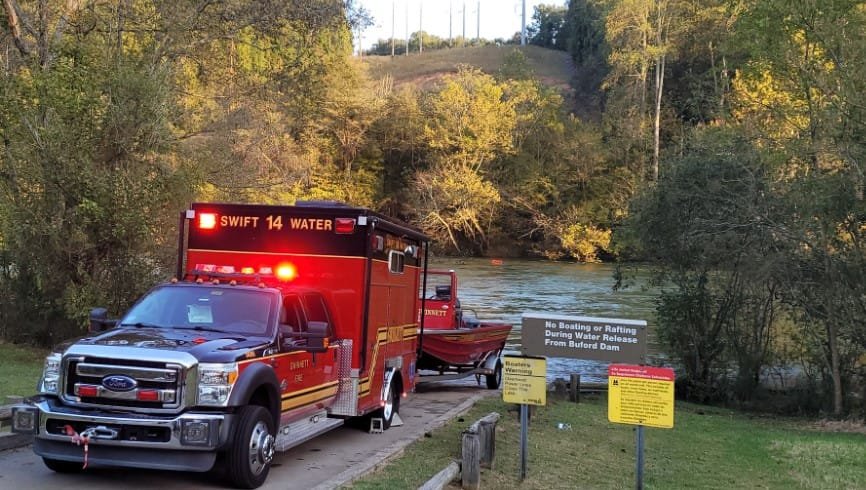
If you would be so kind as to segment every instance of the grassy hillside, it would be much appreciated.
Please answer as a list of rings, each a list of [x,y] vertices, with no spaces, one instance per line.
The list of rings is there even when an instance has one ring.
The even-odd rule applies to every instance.
[[[491,46],[444,49],[421,53],[411,53],[407,56],[370,56],[364,59],[373,78],[380,78],[390,74],[393,78],[395,85],[410,83],[426,88],[432,85],[445,74],[457,72],[457,65],[466,64],[477,67],[489,74],[495,74],[508,53],[515,49],[523,51],[536,76],[547,85],[559,87],[569,91],[569,83],[574,75],[574,67],[569,55],[565,52],[533,46]]]

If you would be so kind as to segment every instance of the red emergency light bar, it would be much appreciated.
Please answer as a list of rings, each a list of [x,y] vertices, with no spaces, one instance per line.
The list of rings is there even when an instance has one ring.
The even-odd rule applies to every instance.
[[[278,264],[275,271],[271,266],[262,266],[256,271],[255,267],[245,266],[240,268],[240,274],[249,276],[257,274],[261,276],[273,276],[282,281],[291,281],[298,277],[297,267],[293,264],[289,263]],[[226,265],[206,264],[196,264],[193,273],[201,273],[222,274],[229,275],[238,273],[237,269],[233,266]]]

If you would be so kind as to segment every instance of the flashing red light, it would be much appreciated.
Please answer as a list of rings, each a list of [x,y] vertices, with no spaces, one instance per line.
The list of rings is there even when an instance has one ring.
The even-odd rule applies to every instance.
[[[91,385],[78,385],[78,397],[98,397],[98,387]]]
[[[156,390],[141,390],[137,392],[136,398],[141,401],[159,401],[159,392]]]
[[[277,267],[276,272],[276,277],[283,281],[291,281],[297,277],[297,268],[292,264],[282,264]]]
[[[355,228],[356,220],[352,218],[335,218],[335,232],[339,234],[349,234],[353,233]]]
[[[215,213],[198,213],[198,225],[200,229],[215,229],[217,222],[217,217]]]

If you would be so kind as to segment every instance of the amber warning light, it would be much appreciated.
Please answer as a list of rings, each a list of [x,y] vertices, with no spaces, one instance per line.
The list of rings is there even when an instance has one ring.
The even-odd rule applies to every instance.
[[[214,213],[198,213],[198,227],[201,229],[215,229],[217,222],[217,215]]]

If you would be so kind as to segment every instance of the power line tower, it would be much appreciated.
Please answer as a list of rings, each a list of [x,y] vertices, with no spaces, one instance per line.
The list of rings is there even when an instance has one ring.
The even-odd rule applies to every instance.
[[[466,4],[465,0],[464,0],[462,10],[462,34],[461,47],[465,46],[466,32]]]
[[[524,46],[526,45],[526,0],[522,0],[522,5],[521,28],[521,45]]]
[[[419,31],[418,35],[419,45],[419,54],[423,52],[423,3],[419,0]]]
[[[449,48],[453,46],[453,34],[452,30],[453,18],[453,0],[449,0],[449,38],[448,42]]]
[[[407,1],[406,6],[406,31],[405,56],[409,55],[410,38],[409,21],[409,4]]]
[[[393,58],[395,55],[395,24],[396,6],[396,2],[392,0],[392,22],[391,45],[391,57]]]
[[[479,45],[480,43],[480,0],[478,0],[477,3],[476,14],[477,12],[477,22],[476,41]]]

